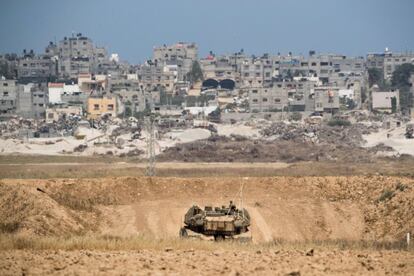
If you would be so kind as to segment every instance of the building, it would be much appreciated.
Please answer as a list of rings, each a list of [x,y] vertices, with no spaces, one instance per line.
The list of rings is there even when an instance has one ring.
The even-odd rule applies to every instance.
[[[20,83],[39,82],[46,82],[53,78],[57,77],[57,61],[52,57],[45,55],[35,55],[32,51],[29,55],[25,53],[23,57],[18,60],[17,67],[17,75]]]
[[[310,96],[313,100],[314,104],[314,111],[319,112],[324,112],[333,114],[339,111],[340,106],[339,97],[339,92],[340,88],[338,87],[323,86],[321,87],[315,87],[311,92]]]
[[[108,62],[109,60],[108,54],[104,48],[95,46],[90,38],[83,36],[80,32],[76,36],[72,34],[72,37],[66,37],[56,45],[51,44],[46,48],[46,52],[51,55],[57,55],[59,59],[58,68],[59,77],[65,78],[76,79],[79,74],[89,73],[92,74],[97,72],[100,64]]]
[[[162,88],[168,93],[173,93],[175,84],[178,80],[178,70],[176,65],[161,66],[161,65],[157,63],[147,62],[139,67],[137,71],[138,81],[147,90],[151,90],[155,88]]]
[[[291,111],[312,111],[313,104],[308,103],[311,90],[315,85],[315,82],[306,81],[302,82],[290,81],[281,81],[279,82],[274,82],[271,87],[254,87],[249,89],[249,101],[250,111],[254,113],[259,112],[268,112]]]
[[[269,58],[266,57],[262,58],[252,58],[246,59],[242,62],[240,70],[241,80],[243,86],[253,87],[260,86],[270,86],[272,82],[273,72],[272,62]]]
[[[366,58],[366,65],[367,69],[370,69],[375,68],[380,70],[384,70],[384,60],[385,54],[383,53],[369,53]]]
[[[45,118],[47,123],[57,122],[60,118],[72,116],[77,116],[81,117],[83,114],[82,109],[81,107],[73,106],[68,106],[64,107],[61,107],[47,108],[45,112],[46,114]]]
[[[45,118],[45,113],[48,103],[48,92],[46,87],[40,84],[29,83],[25,85],[18,85],[16,101],[16,113],[20,116],[27,118],[41,119]]]
[[[410,89],[412,100],[412,105],[410,111],[412,120],[413,118],[414,120],[414,73],[412,73],[410,79]]]
[[[198,60],[198,46],[194,43],[179,42],[172,45],[165,45],[158,47],[154,47],[153,52],[153,62],[161,66],[165,65],[177,67],[177,77],[179,81],[183,81],[187,73],[191,70],[193,62]]]
[[[59,104],[63,103],[62,96],[65,95],[71,95],[75,93],[80,92],[79,86],[76,84],[55,83],[48,83],[48,91],[49,103],[52,104]]]
[[[408,63],[414,64],[414,53],[412,52],[400,53],[393,53],[389,51],[386,51],[384,55],[384,79],[391,79],[393,73],[396,69],[399,66],[403,64]]]
[[[373,91],[372,94],[372,108],[373,110],[385,112],[390,113],[393,111],[393,104],[395,104],[395,110],[398,111],[400,107],[399,95],[399,91],[395,91],[381,92]]]
[[[3,77],[0,76],[0,115],[11,114],[15,113],[16,105],[17,90],[16,81],[14,80],[7,80]]]
[[[240,75],[237,71],[237,67],[230,58],[229,56],[223,56],[217,57],[210,55],[206,58],[200,60],[200,64],[203,74],[205,80],[211,79],[219,82],[228,79],[232,80],[236,82]]]
[[[108,86],[108,80],[106,75],[95,75],[87,73],[83,73],[78,75],[78,86],[80,91],[87,94],[91,94],[92,92],[96,92],[100,93],[105,92]]]
[[[89,97],[88,100],[88,118],[94,119],[99,118],[105,115],[108,115],[115,118],[117,115],[117,104],[116,97],[110,96],[103,96],[101,97]]]

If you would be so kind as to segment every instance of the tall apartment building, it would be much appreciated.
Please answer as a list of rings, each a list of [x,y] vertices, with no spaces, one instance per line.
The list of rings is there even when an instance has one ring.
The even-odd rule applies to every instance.
[[[155,63],[148,62],[145,64],[140,66],[137,71],[138,79],[139,83],[143,85],[144,89],[148,91],[156,88],[160,88],[160,87],[164,88],[167,93],[173,93],[174,89],[174,84],[178,81],[178,77],[179,73],[177,70],[177,66],[169,65],[171,66],[162,65]]]
[[[252,86],[250,87],[259,86],[270,86],[272,82],[273,72],[272,62],[270,58],[265,57],[263,58],[253,58],[245,59],[242,63],[240,69],[240,73],[243,86]]]
[[[153,59],[154,63],[161,65],[168,65],[177,66],[178,70],[178,80],[180,81],[184,80],[186,74],[191,70],[193,62],[198,59],[198,48],[196,44],[192,43],[180,42],[173,45],[164,45],[160,47],[154,47],[153,52]]]
[[[210,56],[200,60],[200,65],[204,75],[204,79],[213,79],[218,81],[228,79],[236,80],[238,76],[237,77],[236,65],[232,63],[232,62],[228,56],[224,56],[216,57]]]
[[[16,95],[17,91],[16,81],[14,80],[7,80],[3,77],[0,77],[0,114],[4,115],[5,114],[10,114],[14,113],[16,106]]]
[[[53,57],[46,55],[36,55],[32,52],[31,54],[26,54],[18,60],[17,65],[17,75],[20,82],[26,83],[33,82],[46,82],[53,78],[57,77],[57,60]]]
[[[84,73],[94,73],[98,70],[99,64],[104,63],[109,59],[105,48],[95,46],[90,38],[86,37],[79,33],[75,36],[70,37],[66,37],[57,44],[50,43],[46,49],[46,54],[50,56],[58,56],[58,73],[60,77],[67,78],[77,78],[78,75]]]

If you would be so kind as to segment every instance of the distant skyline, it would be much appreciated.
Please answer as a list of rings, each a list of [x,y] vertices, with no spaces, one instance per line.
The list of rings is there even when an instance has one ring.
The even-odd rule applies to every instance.
[[[218,54],[231,53],[244,49],[245,53],[259,55],[265,53],[276,54],[280,52],[307,55],[310,49],[320,53],[337,53],[353,56],[364,56],[369,52],[383,52],[386,46],[395,52],[414,50],[414,1],[410,0],[349,0],[345,1],[323,0],[284,0],[258,0],[254,1],[238,0],[213,0],[207,1],[185,0],[120,0],[116,1],[102,0],[75,0],[67,1],[45,0],[0,0],[0,53],[20,53],[25,49],[34,49],[36,53],[43,53],[49,41],[58,41],[74,33],[81,33],[91,38],[96,45],[106,47],[109,53],[118,53],[122,59],[134,64],[143,62],[152,56],[152,47],[182,41],[198,43],[200,57],[206,56],[210,50]]]

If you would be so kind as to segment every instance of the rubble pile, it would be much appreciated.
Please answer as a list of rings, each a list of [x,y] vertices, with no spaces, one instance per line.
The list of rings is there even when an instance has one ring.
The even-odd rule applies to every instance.
[[[260,131],[261,135],[269,140],[280,140],[300,142],[312,142],[316,144],[337,144],[355,147],[361,146],[364,142],[363,135],[366,135],[379,129],[375,126],[370,126],[360,123],[345,127],[335,126],[329,126],[322,124],[304,124],[302,123],[292,124],[281,122],[276,122]]]
[[[4,122],[0,122],[0,137],[6,139],[33,138],[47,137],[51,137],[72,136],[78,125],[80,118],[76,116],[69,116],[65,117],[61,117],[57,122],[49,123],[44,120],[25,119],[17,117]]]

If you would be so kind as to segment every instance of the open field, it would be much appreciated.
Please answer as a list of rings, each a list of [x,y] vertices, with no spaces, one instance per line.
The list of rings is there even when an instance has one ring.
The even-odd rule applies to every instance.
[[[248,176],[335,176],[372,175],[378,174],[385,175],[414,177],[414,158],[410,157],[396,158],[379,158],[375,161],[369,162],[342,162],[338,161],[324,162],[268,163],[254,162],[255,163],[244,162],[207,162],[190,163],[184,162],[158,162],[156,170],[158,176],[167,177],[202,177],[215,176],[219,177]],[[57,178],[90,178],[131,176],[131,177],[145,176],[146,163],[136,159],[122,159],[114,157],[85,157],[63,156],[0,156],[0,178],[40,179]]]
[[[385,159],[374,164],[356,164],[313,162],[291,163],[160,163],[156,171],[164,177],[144,177],[145,163],[123,162],[116,160],[59,160],[43,157],[43,163],[33,164],[33,160],[9,156],[7,161],[1,162],[0,201],[0,275],[89,274],[113,275],[144,274],[169,275],[173,274],[230,275],[274,274],[279,275],[347,275],[351,274],[378,275],[392,274],[409,275],[414,273],[414,247],[406,248],[405,237],[407,232],[414,232],[414,183],[411,159],[389,161]],[[178,235],[186,209],[193,204],[204,204],[222,205],[233,199],[238,204],[237,193],[243,183],[244,206],[252,217],[251,233],[253,242],[247,244],[229,241],[218,243],[196,240],[179,240]]]

